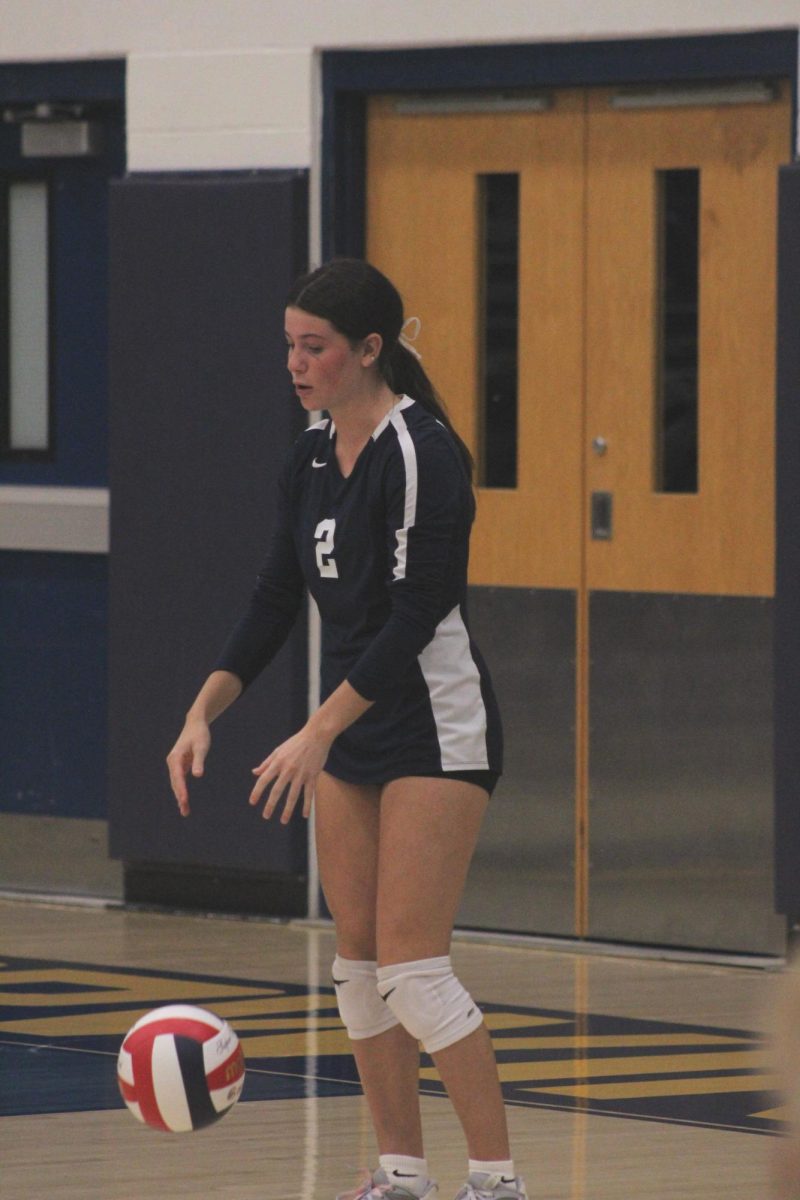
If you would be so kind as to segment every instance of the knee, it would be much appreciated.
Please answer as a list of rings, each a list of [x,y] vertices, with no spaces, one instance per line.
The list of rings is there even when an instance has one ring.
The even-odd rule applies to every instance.
[[[349,961],[376,961],[376,933],[374,924],[357,916],[352,918],[348,915],[347,919],[341,919],[339,915],[334,914],[334,921],[336,936],[337,953]]]
[[[337,954],[333,964],[333,978],[340,1015],[351,1040],[359,1040],[379,1035],[398,1024],[398,1019],[381,997],[377,990],[376,961],[347,959]]]
[[[420,1042],[428,1053],[435,1053],[462,1039],[479,1027],[483,1020],[481,1011],[453,973],[449,955],[380,967],[377,972],[378,990],[383,1000],[407,1031]]]

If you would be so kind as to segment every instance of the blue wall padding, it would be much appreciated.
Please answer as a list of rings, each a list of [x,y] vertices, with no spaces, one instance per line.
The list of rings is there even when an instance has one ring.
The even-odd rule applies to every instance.
[[[104,741],[107,725],[107,558],[101,555],[24,552],[1,552],[0,565],[0,811],[66,817],[105,818],[107,790]]]
[[[180,864],[299,874],[307,862],[305,822],[269,827],[247,803],[252,767],[305,720],[307,687],[306,633],[303,619],[271,668],[216,726],[207,776],[194,787],[193,816],[182,821],[170,793],[164,759],[181,726],[185,711],[213,663],[229,629],[246,604],[269,539],[274,483],[281,461],[305,422],[286,373],[283,325],[284,298],[295,275],[305,267],[307,236],[307,180],[304,172],[277,172],[250,176],[133,177],[112,187],[110,301],[111,408],[110,753],[110,828],[112,854],[130,864]]]

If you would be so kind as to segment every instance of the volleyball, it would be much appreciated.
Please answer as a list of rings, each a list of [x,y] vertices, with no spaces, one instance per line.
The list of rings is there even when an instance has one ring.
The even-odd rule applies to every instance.
[[[195,1006],[176,1004],[153,1009],[137,1021],[124,1038],[118,1055],[117,1075],[120,1092],[128,1108],[138,1120],[153,1128],[168,1132],[188,1132],[208,1126],[229,1112],[242,1094],[245,1070],[243,1053],[237,1035],[228,1024],[213,1013]]]

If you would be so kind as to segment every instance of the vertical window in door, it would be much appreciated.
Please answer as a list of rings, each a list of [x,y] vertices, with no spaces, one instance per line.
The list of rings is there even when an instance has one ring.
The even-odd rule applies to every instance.
[[[698,489],[698,389],[699,229],[700,170],[696,169],[673,169],[657,171],[658,236],[658,327],[655,491],[666,493],[696,493]]]
[[[478,472],[480,485],[489,488],[515,488],[517,484],[518,370],[519,196],[519,175],[515,173],[479,175],[480,241],[479,253],[481,289],[479,307],[480,384]]]
[[[5,457],[18,458],[47,455],[51,448],[50,379],[50,300],[48,186],[42,181],[10,182],[0,193],[2,228],[0,298],[0,342],[4,351],[0,368],[0,414],[2,418],[2,452]]]

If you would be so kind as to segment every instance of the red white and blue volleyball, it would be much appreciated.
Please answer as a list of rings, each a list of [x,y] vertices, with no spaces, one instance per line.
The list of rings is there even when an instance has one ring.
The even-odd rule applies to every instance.
[[[117,1072],[120,1091],[127,1107],[139,1121],[156,1129],[174,1133],[198,1130],[216,1122],[237,1103],[244,1085],[245,1067],[242,1049],[236,1034],[227,1023],[213,1013],[195,1006],[176,1004],[156,1008],[139,1019],[124,1038],[118,1057]]]

